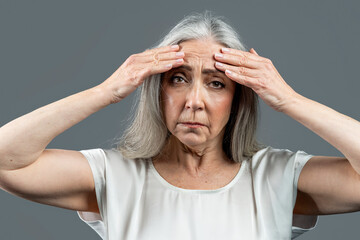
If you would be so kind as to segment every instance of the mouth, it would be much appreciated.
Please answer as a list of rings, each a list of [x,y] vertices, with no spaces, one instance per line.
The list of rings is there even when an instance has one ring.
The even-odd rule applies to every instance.
[[[191,128],[196,128],[205,126],[206,125],[196,122],[180,122],[181,125]]]

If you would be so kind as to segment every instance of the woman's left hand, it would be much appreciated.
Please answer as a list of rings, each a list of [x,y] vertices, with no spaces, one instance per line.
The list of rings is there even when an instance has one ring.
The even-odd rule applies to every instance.
[[[217,69],[224,71],[227,76],[232,80],[240,84],[248,87],[255,91],[263,100],[268,105],[277,111],[282,113],[282,110],[297,94],[283,79],[274,66],[271,60],[258,55],[254,49],[250,49],[249,52],[229,48],[221,49],[222,54],[215,54],[215,58],[217,61],[215,65]]]

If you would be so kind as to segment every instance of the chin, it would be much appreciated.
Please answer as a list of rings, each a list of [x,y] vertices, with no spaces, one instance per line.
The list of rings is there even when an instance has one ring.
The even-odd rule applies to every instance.
[[[188,134],[193,136],[177,137],[180,142],[185,145],[189,147],[195,147],[201,145],[205,143],[204,139],[201,139],[201,137],[195,136],[192,135],[192,134]]]

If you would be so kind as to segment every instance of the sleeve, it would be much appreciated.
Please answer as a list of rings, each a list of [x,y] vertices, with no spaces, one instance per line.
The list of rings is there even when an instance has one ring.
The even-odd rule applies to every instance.
[[[105,239],[105,230],[106,222],[103,220],[106,220],[106,177],[105,179],[106,173],[106,158],[104,150],[100,148],[93,149],[83,150],[79,151],[85,156],[89,164],[93,175],[95,186],[96,196],[100,214],[92,212],[81,211],[77,211],[79,218],[88,225],[103,239]]]
[[[293,216],[292,229],[292,238],[290,239],[294,239],[304,233],[314,229],[317,225],[319,217],[318,215],[306,215],[294,214]],[[303,151],[298,151],[295,153],[294,164],[294,171],[293,194],[293,208],[295,205],[297,193],[297,189],[298,181],[300,174],[301,171],[307,162],[313,155],[307,153]]]

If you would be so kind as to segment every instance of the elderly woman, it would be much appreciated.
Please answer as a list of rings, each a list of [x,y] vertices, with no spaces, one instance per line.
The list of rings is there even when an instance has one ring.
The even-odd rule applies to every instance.
[[[45,106],[18,118],[0,128],[0,187],[11,194],[40,203],[78,211],[79,217],[90,226],[104,239],[182,239],[289,239],[315,228],[319,215],[352,212],[360,210],[360,126],[359,122],[298,94],[285,82],[270,60],[257,54],[255,50],[246,51],[235,31],[220,18],[207,13],[187,16],[171,30],[157,47],[132,55],[105,81],[94,87]],[[116,149],[92,149],[77,151],[45,148],[55,137],[92,114],[109,105],[117,103],[141,86],[140,100],[134,120],[120,140]],[[287,149],[277,149],[258,143],[255,138],[257,115],[258,96],[274,110],[286,114],[310,129],[342,152],[346,158],[336,157],[314,156],[301,151],[293,152]]]

